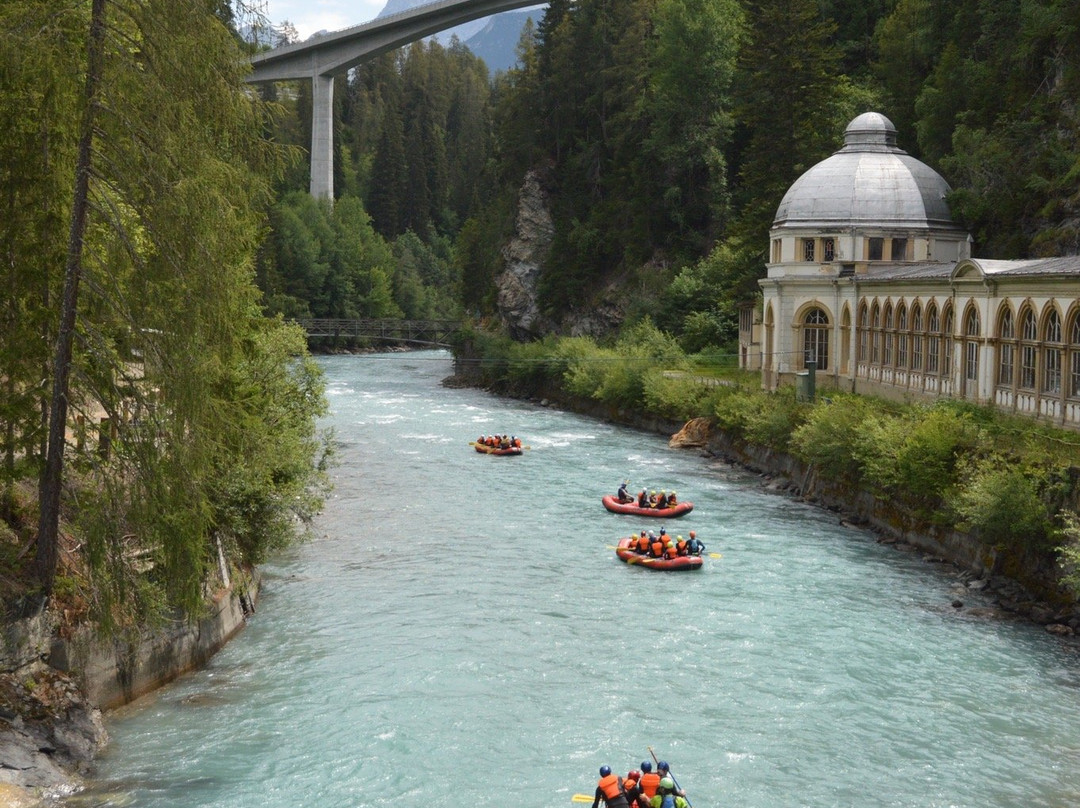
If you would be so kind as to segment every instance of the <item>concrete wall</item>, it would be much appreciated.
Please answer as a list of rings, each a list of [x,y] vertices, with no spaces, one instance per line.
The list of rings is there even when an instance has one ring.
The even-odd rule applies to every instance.
[[[90,702],[104,710],[119,707],[203,665],[245,625],[247,616],[253,609],[258,587],[258,574],[248,579],[234,581],[232,588],[220,590],[213,598],[208,615],[194,622],[177,621],[156,631],[143,633],[138,639],[131,641],[124,639],[105,640],[95,636],[89,629],[80,630],[72,639],[54,638],[47,658],[50,665],[68,674],[80,684]]]

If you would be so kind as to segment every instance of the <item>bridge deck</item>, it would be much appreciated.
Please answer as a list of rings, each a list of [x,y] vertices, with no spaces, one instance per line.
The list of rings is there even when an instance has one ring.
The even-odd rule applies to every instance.
[[[406,342],[410,343],[449,346],[454,335],[461,330],[461,321],[452,320],[347,319],[341,318],[312,318],[295,320],[305,331],[309,338],[332,338],[361,339],[379,342]]]

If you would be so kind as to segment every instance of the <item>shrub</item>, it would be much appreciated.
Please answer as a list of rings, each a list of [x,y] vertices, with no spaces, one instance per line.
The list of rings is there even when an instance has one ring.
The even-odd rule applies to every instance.
[[[956,481],[958,460],[963,455],[974,451],[980,445],[981,431],[968,415],[946,406],[934,406],[929,408],[913,407],[898,415],[885,414],[868,416],[857,431],[854,451],[865,481],[880,495],[897,497],[925,517],[937,522],[943,520],[940,505]]]
[[[693,418],[711,415],[717,398],[715,387],[702,383],[701,379],[690,375],[669,375],[660,370],[652,369],[645,375],[643,395],[645,408],[648,412],[667,418],[689,420]]]
[[[1080,597],[1080,518],[1074,511],[1062,511],[1061,516],[1063,526],[1061,532],[1063,543],[1056,548],[1059,566],[1063,571],[1062,582],[1075,596]]]
[[[1041,495],[1047,480],[1046,470],[1018,464],[1016,459],[994,454],[962,465],[962,480],[951,500],[951,505],[961,519],[960,527],[976,534],[988,544],[1040,550],[1049,549],[1048,540],[1053,534],[1051,515]]]
[[[748,442],[780,451],[787,451],[793,432],[801,424],[809,410],[809,406],[796,401],[794,387],[786,387],[774,393],[741,389],[729,389],[728,395],[720,394],[713,411],[718,426],[731,434]]]
[[[871,399],[853,395],[840,395],[818,401],[813,407],[802,424],[794,430],[791,441],[791,448],[796,457],[817,467],[820,473],[829,478],[842,481],[855,481],[859,476],[860,464],[856,454],[855,439],[865,420],[879,409]]]

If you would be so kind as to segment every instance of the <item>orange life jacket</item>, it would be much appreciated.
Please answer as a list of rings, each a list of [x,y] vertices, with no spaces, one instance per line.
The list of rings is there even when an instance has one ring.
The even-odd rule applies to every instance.
[[[649,541],[647,536],[641,536],[637,538],[636,547],[640,552],[644,553],[648,552],[649,548]]]
[[[643,794],[650,800],[655,795],[661,778],[656,772],[643,773],[640,783],[640,786]]]
[[[658,539],[651,544],[651,551],[653,556],[659,558],[663,557],[664,553],[664,546],[663,542]]]
[[[604,795],[607,800],[612,800],[619,796],[622,792],[620,778],[613,773],[601,778],[598,782],[598,787]]]
[[[687,543],[684,539],[677,542],[676,548],[678,556],[684,556],[688,554]]]

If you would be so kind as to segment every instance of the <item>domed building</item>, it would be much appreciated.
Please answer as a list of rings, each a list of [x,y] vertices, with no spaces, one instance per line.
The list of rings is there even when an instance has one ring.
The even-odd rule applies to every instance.
[[[795,382],[806,392],[810,386],[864,393],[905,400],[953,396],[1080,429],[1080,257],[1001,261],[971,258],[971,236],[953,222],[945,199],[951,188],[940,174],[896,146],[896,127],[883,115],[870,111],[855,118],[846,129],[842,148],[801,175],[781,200],[770,233],[770,256],[759,305],[742,309],[740,321],[740,366],[761,372],[766,390]]]

